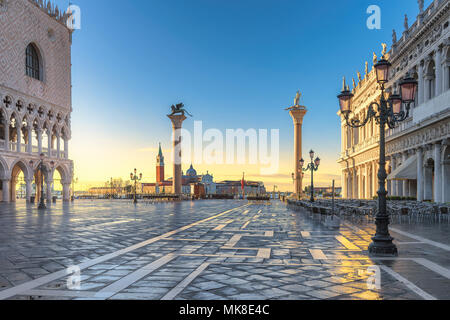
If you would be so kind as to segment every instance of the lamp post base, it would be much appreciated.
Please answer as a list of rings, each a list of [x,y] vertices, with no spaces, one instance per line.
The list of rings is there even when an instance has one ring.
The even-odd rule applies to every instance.
[[[369,249],[369,255],[374,257],[378,256],[385,257],[385,256],[394,257],[398,256],[398,252],[397,248],[393,242],[392,243],[393,238],[391,237],[376,237],[372,238],[373,242],[370,244]]]
[[[38,205],[38,209],[47,209],[46,205],[45,204],[45,203],[40,202],[39,207]]]

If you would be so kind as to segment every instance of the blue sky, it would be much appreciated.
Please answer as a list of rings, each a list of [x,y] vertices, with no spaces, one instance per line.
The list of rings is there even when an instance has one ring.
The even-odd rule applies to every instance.
[[[292,158],[293,132],[292,120],[284,109],[292,104],[297,89],[303,92],[302,104],[310,108],[303,126],[303,142],[304,154],[312,147],[323,160],[323,182],[334,174],[338,177],[337,159],[340,151],[340,131],[336,96],[341,87],[342,77],[356,77],[356,70],[363,72],[366,59],[371,64],[373,51],[380,54],[382,41],[391,46],[392,28],[396,29],[399,38],[403,30],[404,13],[408,14],[410,24],[414,22],[418,12],[417,0],[372,0],[274,1],[231,0],[153,1],[78,0],[72,2],[82,9],[82,29],[74,32],[72,49],[73,113],[72,119],[73,135],[71,156],[75,161],[80,180],[102,181],[111,176],[127,177],[133,163],[141,167],[150,182],[154,176],[155,152],[137,152],[150,148],[156,148],[160,140],[167,150],[170,146],[170,124],[166,116],[170,105],[182,100],[197,120],[202,120],[205,128],[255,128],[280,129],[281,151],[284,160]],[[368,5],[380,5],[382,16],[382,30],[369,30],[366,25]],[[288,163],[280,172],[288,176],[292,170]],[[234,172],[230,169],[226,178],[243,175],[241,171]],[[53,1],[63,8],[67,7],[68,0]],[[192,128],[193,122],[190,118],[185,125],[187,129]]]

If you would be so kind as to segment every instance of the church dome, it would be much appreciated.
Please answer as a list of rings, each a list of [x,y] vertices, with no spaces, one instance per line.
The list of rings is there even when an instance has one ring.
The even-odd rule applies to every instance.
[[[192,177],[196,177],[197,175],[197,173],[195,169],[194,170],[192,163],[189,169],[188,169],[186,173],[188,175],[186,176]]]

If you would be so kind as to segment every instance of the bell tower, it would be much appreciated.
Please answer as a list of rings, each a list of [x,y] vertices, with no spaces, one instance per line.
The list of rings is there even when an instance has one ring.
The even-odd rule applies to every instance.
[[[164,181],[164,157],[162,152],[161,143],[159,145],[159,152],[157,157],[156,172],[156,182],[159,183]]]

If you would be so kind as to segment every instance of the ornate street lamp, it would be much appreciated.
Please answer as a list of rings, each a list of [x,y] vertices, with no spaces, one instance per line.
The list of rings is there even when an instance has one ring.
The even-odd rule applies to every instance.
[[[389,73],[391,65],[388,61],[382,58],[375,66],[377,81],[381,88],[381,97],[379,103],[375,102],[370,104],[366,117],[363,121],[351,117],[351,102],[353,95],[345,84],[345,78],[344,83],[343,90],[338,97],[340,104],[340,110],[345,119],[348,126],[354,128],[364,127],[373,118],[380,127],[380,150],[378,180],[379,178],[378,203],[379,209],[376,218],[376,233],[369,247],[369,254],[375,256],[397,256],[398,252],[392,238],[389,233],[389,217],[387,213],[387,205],[386,200],[387,192],[385,186],[387,175],[385,167],[386,163],[385,154],[385,133],[386,127],[393,129],[397,123],[404,121],[409,117],[410,105],[414,102],[418,83],[414,78],[407,76],[400,84],[400,95],[396,94],[392,94],[387,100],[385,97],[385,85],[389,80]],[[402,111],[402,105],[406,106]]]
[[[132,172],[130,175],[131,181],[134,181],[134,204],[137,204],[137,182],[142,180],[142,173],[139,174],[139,176],[137,176],[137,169],[134,169],[134,175]]]
[[[38,209],[47,209],[46,204],[45,206],[44,187],[44,170],[46,170],[45,166],[44,165],[44,158],[45,156],[42,152],[40,155],[40,162],[38,166],[39,170],[41,174],[40,180],[41,184],[41,193],[40,200],[39,204]],[[30,162],[30,166],[33,167],[34,163],[31,159]],[[54,163],[55,162],[51,161],[50,164],[53,169]]]
[[[305,160],[303,159],[300,160],[300,165],[302,169],[303,172],[311,171],[311,196],[310,201],[312,202],[316,201],[314,199],[314,182],[313,177],[314,171],[317,171],[320,165],[320,158],[317,157],[314,161],[315,152],[311,149],[310,154],[311,161],[306,168],[303,168],[304,164],[305,164]]]

